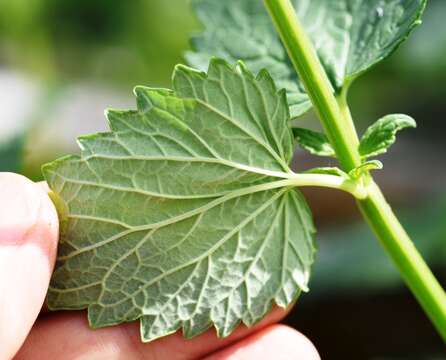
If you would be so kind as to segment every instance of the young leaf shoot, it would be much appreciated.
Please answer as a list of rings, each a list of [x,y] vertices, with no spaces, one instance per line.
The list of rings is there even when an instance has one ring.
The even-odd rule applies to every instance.
[[[309,152],[314,155],[323,156],[334,157],[335,155],[334,150],[325,134],[302,128],[293,128],[293,133],[296,141],[301,147]]]
[[[392,115],[388,115],[380,119],[367,129],[359,145],[359,152],[362,158],[367,158],[376,156],[387,152],[388,148],[396,142],[396,133],[401,130],[407,128],[416,128],[416,123],[414,119],[406,115],[398,114],[394,114]]]

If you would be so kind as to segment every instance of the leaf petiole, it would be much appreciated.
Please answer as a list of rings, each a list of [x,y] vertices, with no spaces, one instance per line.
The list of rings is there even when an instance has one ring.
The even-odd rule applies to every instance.
[[[283,186],[308,187],[308,186],[323,187],[344,191],[349,193],[359,200],[364,199],[368,196],[367,188],[358,179],[358,181],[340,176],[323,174],[304,173],[306,174],[294,174],[292,178],[282,181]]]

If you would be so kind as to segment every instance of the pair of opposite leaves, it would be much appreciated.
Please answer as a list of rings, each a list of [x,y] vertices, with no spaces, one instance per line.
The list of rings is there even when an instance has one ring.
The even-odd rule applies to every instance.
[[[229,335],[241,321],[250,326],[260,320],[274,303],[284,307],[292,303],[302,291],[306,291],[314,255],[313,237],[314,231],[310,212],[302,195],[282,181],[294,176],[288,165],[293,154],[294,138],[288,121],[309,109],[311,105],[292,68],[261,1],[257,0],[199,0],[193,5],[206,30],[192,41],[196,52],[187,54],[188,61],[197,68],[207,67],[211,56],[219,56],[231,62],[242,60],[246,63],[231,67],[223,60],[212,59],[207,74],[182,66],[177,66],[173,78],[173,90],[136,87],[137,111],[107,111],[111,132],[79,138],[82,155],[63,158],[45,166],[44,172],[61,216],[61,238],[58,260],[48,296],[49,307],[53,309],[88,309],[89,322],[96,327],[140,319],[142,340],[148,341],[182,329],[187,338],[199,334],[214,324],[220,337]],[[389,55],[418,23],[425,4],[424,0],[294,0],[296,9],[311,37],[336,92],[360,73]]]

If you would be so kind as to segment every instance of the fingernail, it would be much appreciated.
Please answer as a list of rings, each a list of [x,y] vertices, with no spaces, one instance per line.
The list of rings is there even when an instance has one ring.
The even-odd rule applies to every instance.
[[[18,246],[26,242],[27,235],[33,228],[37,222],[41,205],[42,197],[40,193],[36,189],[35,184],[20,175],[9,173],[0,173],[0,246]]]

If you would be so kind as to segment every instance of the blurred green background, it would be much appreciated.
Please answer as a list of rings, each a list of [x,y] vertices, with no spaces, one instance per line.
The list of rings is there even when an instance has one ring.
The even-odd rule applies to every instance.
[[[0,0],[0,171],[17,171],[35,180],[41,180],[40,165],[66,153],[77,152],[76,135],[106,130],[103,110],[108,107],[121,108],[134,107],[133,85],[170,86],[170,75],[175,64],[183,62],[182,53],[189,48],[188,40],[191,33],[201,29],[191,11],[187,0],[134,0],[130,2],[113,0]],[[346,195],[326,190],[306,190],[319,230],[318,241],[320,250],[309,294],[303,295],[287,321],[311,338],[325,359],[445,359],[443,344],[402,283],[398,275],[368,229],[361,223],[352,200]],[[401,134],[398,143],[383,159],[385,170],[375,175],[426,258],[444,284],[446,279],[446,170],[446,143],[444,139],[446,112],[446,0],[431,0],[422,25],[392,58],[361,78],[352,88],[350,99],[352,110],[360,131],[384,114],[402,112],[412,115],[420,125],[417,130]],[[324,164],[323,160],[312,157],[297,149],[294,164],[300,170]],[[312,114],[302,120],[308,126],[318,126]]]

